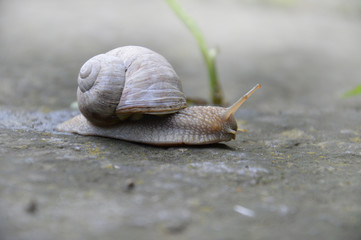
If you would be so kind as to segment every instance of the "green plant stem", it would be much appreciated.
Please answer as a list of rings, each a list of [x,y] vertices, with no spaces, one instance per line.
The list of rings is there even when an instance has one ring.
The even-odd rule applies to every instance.
[[[166,0],[168,4],[176,14],[191,32],[195,38],[201,51],[203,57],[205,61],[208,70],[210,89],[211,87],[211,93],[212,103],[218,105],[223,105],[224,101],[223,92],[219,83],[215,64],[216,50],[208,48],[206,43],[200,30],[197,26],[194,20],[190,17],[176,0]]]
[[[351,90],[346,92],[346,93],[343,94],[343,97],[350,97],[354,96],[359,95],[361,94],[361,85],[359,85],[357,86]]]

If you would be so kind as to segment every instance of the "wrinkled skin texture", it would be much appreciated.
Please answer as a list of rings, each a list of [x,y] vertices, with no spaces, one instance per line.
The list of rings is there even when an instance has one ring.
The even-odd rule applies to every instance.
[[[195,145],[208,144],[227,141],[235,138],[235,133],[237,130],[237,124],[232,114],[228,120],[222,120],[222,114],[226,109],[219,107],[199,107],[190,107],[173,114],[162,116],[145,115],[142,119],[136,121],[126,120],[116,125],[107,127],[101,127],[91,124],[83,115],[79,115],[57,126],[58,131],[77,133],[83,135],[92,135],[101,136],[136,142],[162,146],[169,145]]]

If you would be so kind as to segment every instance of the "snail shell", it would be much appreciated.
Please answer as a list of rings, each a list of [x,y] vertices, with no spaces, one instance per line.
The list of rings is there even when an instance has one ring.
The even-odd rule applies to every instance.
[[[257,85],[231,106],[227,108],[207,106],[186,107],[186,101],[179,78],[167,60],[160,55],[146,48],[134,46],[127,46],[115,49],[104,54],[97,55],[86,62],[82,67],[79,73],[77,95],[79,107],[81,114],[57,126],[56,130],[60,131],[76,133],[83,135],[94,135],[154,145],[194,145],[215,143],[235,139],[237,131],[237,125],[234,114],[243,103],[260,85]],[[163,115],[162,117],[153,115]]]
[[[97,55],[86,62],[81,69],[78,78],[78,85],[77,96],[79,108],[82,114],[91,122],[96,125],[106,126],[113,125],[130,116],[135,115],[136,118],[141,114],[167,114],[176,112],[186,107],[186,101],[179,78],[167,60],[162,56],[146,48],[133,46],[127,46],[115,49],[104,54]]]

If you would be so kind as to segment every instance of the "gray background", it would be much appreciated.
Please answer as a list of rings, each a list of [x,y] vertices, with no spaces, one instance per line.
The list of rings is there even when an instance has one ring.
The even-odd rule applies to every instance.
[[[258,82],[263,85],[236,115],[242,125],[249,132],[239,134],[236,141],[212,146],[159,148],[102,138],[77,136],[53,131],[56,125],[77,113],[68,106],[75,100],[76,78],[80,67],[90,57],[123,45],[138,45],[147,47],[165,56],[171,63],[182,80],[186,96],[209,99],[207,72],[194,39],[165,3],[159,0],[117,1],[89,1],[1,0],[0,5],[0,196],[0,236],[5,239],[298,239],[361,239],[361,196],[360,97],[344,99],[339,96],[361,83],[361,6],[359,1],[300,1],[296,0],[242,1],[200,1],[181,0],[182,4],[199,25],[209,45],[220,49],[216,64],[228,104],[233,102]],[[240,205],[251,210],[254,214],[248,215],[238,211]],[[126,190],[130,181],[135,183],[134,190]]]

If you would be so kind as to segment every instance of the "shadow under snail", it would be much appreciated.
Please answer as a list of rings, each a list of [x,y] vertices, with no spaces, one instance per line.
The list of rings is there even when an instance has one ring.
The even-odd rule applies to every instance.
[[[143,47],[133,46],[125,46],[110,51],[106,53],[95,56],[87,61],[81,68],[78,79],[77,99],[81,114],[57,126],[55,130],[86,135],[94,135],[147,144],[164,146],[173,145],[196,145],[216,143],[235,139],[237,131],[237,125],[234,114],[241,105],[260,85],[258,84],[230,107],[226,108],[214,106],[186,106],[186,101],[179,78],[170,64],[162,55]]]

